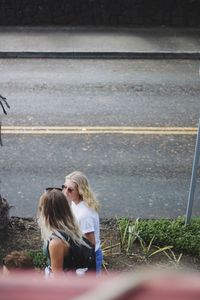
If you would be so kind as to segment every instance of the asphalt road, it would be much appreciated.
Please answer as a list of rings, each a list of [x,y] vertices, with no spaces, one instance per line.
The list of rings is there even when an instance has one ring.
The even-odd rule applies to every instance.
[[[0,165],[1,193],[16,207],[11,210],[11,214],[26,217],[35,215],[39,197],[45,187],[55,185],[61,185],[66,174],[76,169],[81,170],[87,174],[94,190],[97,194],[102,206],[101,217],[123,216],[149,218],[160,217],[175,217],[185,213],[190,180],[195,141],[195,135],[185,134],[178,135],[119,134],[98,132],[98,134],[3,134],[4,145],[0,150]],[[122,126],[187,127],[197,127],[200,114],[200,103],[199,66],[197,61],[181,60],[177,61],[141,60],[43,60],[0,60],[0,78],[1,94],[6,96],[11,106],[8,116],[2,118],[3,126]],[[196,195],[193,211],[195,215],[200,215],[199,173],[198,175]]]

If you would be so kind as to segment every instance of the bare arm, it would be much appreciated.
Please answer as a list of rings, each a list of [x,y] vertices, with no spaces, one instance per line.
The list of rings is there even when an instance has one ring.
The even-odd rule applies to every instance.
[[[49,244],[49,251],[51,263],[51,268],[53,273],[60,273],[64,270],[63,269],[64,256],[68,254],[70,246],[68,246],[60,239],[54,238],[56,239],[52,239]]]

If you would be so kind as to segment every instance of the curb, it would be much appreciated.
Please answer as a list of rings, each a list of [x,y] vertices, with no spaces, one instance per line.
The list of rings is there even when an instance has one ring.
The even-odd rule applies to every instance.
[[[182,52],[178,51],[174,52],[167,51],[153,52],[100,52],[71,52],[37,51],[0,51],[0,59],[23,58],[40,58],[73,59],[188,59],[195,60],[200,59],[200,51],[186,51]]]

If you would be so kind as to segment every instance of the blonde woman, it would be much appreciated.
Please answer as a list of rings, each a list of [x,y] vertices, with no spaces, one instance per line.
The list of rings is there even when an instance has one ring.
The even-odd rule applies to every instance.
[[[66,196],[68,200],[71,204],[71,208],[73,213],[77,220],[81,230],[89,241],[95,246],[96,260],[96,271],[100,273],[103,259],[102,251],[100,245],[100,231],[99,214],[98,214],[100,207],[99,203],[96,198],[92,191],[87,178],[86,175],[78,171],[76,171],[71,173],[65,177],[65,183],[63,186],[63,192]]]
[[[75,260],[79,257],[73,257],[73,251],[72,246],[80,247],[83,245],[88,246],[85,241],[82,233],[72,213],[68,202],[66,198],[61,189],[57,188],[47,188],[46,190],[40,198],[38,208],[38,223],[40,227],[42,239],[44,243],[44,251],[48,258],[51,271],[54,274],[59,273],[65,271],[74,270],[78,268],[77,264],[80,263]],[[85,265],[84,268],[89,268],[89,266]],[[82,264],[80,267],[83,268]]]

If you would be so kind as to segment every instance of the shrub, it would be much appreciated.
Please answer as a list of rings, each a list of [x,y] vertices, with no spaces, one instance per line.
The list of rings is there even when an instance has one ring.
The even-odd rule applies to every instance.
[[[35,268],[44,269],[44,266],[45,268],[47,264],[47,260],[45,256],[44,256],[42,251],[40,250],[28,250],[27,252],[29,256],[33,259],[33,261]]]
[[[151,240],[154,235],[154,244],[161,246],[168,245],[173,245],[173,249],[176,251],[182,252],[194,255],[200,258],[200,218],[198,217],[192,218],[190,225],[186,226],[184,224],[184,217],[180,217],[174,220],[167,219],[153,220],[141,220],[139,223],[140,236],[147,242]]]

